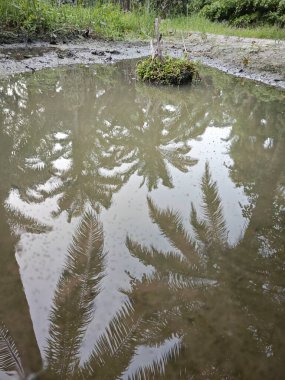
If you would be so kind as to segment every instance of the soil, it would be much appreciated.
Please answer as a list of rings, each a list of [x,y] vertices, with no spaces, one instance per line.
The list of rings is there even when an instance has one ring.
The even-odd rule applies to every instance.
[[[168,36],[164,45],[169,54],[175,56],[182,56],[185,47],[193,60],[236,76],[251,79],[280,88],[285,89],[285,41],[245,38],[190,32],[182,43],[176,37]],[[55,45],[45,42],[38,42],[26,44],[20,43],[0,45],[0,77],[4,77],[12,74],[39,70],[45,68],[53,68],[64,65],[78,64],[111,63],[119,60],[143,57],[149,55],[149,44],[145,42],[113,42],[87,39],[68,43],[59,43]]]

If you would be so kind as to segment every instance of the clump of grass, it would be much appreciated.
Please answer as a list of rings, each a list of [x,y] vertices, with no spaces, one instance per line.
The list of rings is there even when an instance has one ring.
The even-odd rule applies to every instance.
[[[50,1],[32,0],[0,0],[0,30],[3,32],[12,32],[20,36],[25,36],[31,39],[46,39],[52,33],[56,33],[59,37],[68,36],[66,37],[78,36],[84,30],[90,30],[90,36],[114,39],[120,39],[130,37],[145,38],[150,36],[154,18],[153,14],[145,12],[143,8],[133,12],[125,12],[117,5],[110,3],[103,4],[99,2],[93,7],[74,6],[66,4],[61,6],[53,5]]]
[[[285,29],[274,26],[270,26],[268,25],[243,28],[234,27],[224,23],[212,22],[200,15],[195,14],[188,17],[181,16],[181,17],[168,18],[162,22],[161,27],[162,32],[166,35],[171,31],[172,34],[174,30],[175,31],[190,31],[206,33],[220,34],[225,35],[242,37],[261,38],[265,38],[279,40],[285,40]]]
[[[163,58],[156,57],[154,58],[150,57],[144,60],[138,62],[136,70],[138,78],[143,81],[148,82],[155,84],[168,85],[179,85],[189,83],[191,83],[194,77],[198,75],[197,69],[193,63],[186,57],[180,59],[167,56]]]

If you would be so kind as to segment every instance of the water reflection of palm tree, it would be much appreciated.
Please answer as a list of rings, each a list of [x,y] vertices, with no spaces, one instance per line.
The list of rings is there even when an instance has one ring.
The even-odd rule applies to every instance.
[[[146,265],[152,265],[155,269],[154,274],[146,280],[147,288],[143,298],[140,292],[144,309],[151,308],[150,301],[154,298],[159,306],[166,311],[161,321],[165,326],[165,331],[160,335],[153,334],[155,339],[161,340],[165,333],[175,332],[184,337],[179,357],[166,368],[165,379],[178,378],[177,372],[183,378],[187,379],[192,376],[199,378],[208,378],[235,377],[238,372],[242,378],[247,376],[259,378],[262,373],[270,376],[271,366],[275,368],[275,373],[280,374],[282,369],[282,354],[271,321],[273,309],[276,313],[275,320],[284,325],[281,318],[282,312],[278,306],[278,300],[262,290],[264,286],[261,275],[271,261],[260,262],[258,251],[251,248],[249,259],[245,257],[246,251],[245,236],[235,245],[230,247],[227,237],[228,233],[216,184],[212,181],[207,164],[202,181],[203,205],[203,219],[198,219],[196,208],[192,205],[190,221],[196,239],[191,238],[184,226],[180,215],[169,209],[162,211],[149,199],[148,201],[151,218],[176,251],[170,252],[159,251],[153,247],[145,247],[128,238],[127,245],[132,255],[138,258]],[[155,298],[156,283],[162,296]],[[275,346],[277,351],[272,354],[268,353],[268,349]],[[270,282],[269,288],[274,289],[278,284]],[[245,369],[244,359],[249,358]],[[264,313],[264,307],[268,307],[268,313]],[[260,372],[255,371],[258,362]],[[249,270],[249,266],[254,266],[254,270]]]
[[[136,309],[134,299],[131,297],[114,316],[107,327],[106,332],[101,335],[94,346],[90,357],[81,367],[80,362],[80,353],[82,342],[88,326],[94,315],[94,304],[101,290],[101,281],[104,276],[104,264],[105,256],[103,248],[103,227],[93,214],[87,213],[83,218],[69,251],[69,256],[64,270],[58,284],[54,300],[54,304],[50,319],[51,323],[47,349],[47,367],[39,379],[96,379],[104,380],[120,378],[127,369],[135,353],[136,348],[145,335],[149,327],[149,315]]]
[[[27,202],[41,202],[48,197],[58,195],[58,209],[54,215],[67,211],[69,220],[74,216],[79,216],[88,202],[96,212],[101,206],[108,208],[111,203],[112,195],[120,189],[134,172],[142,176],[150,189],[156,187],[160,178],[165,186],[173,186],[168,164],[185,173],[196,161],[189,157],[190,148],[187,144],[190,130],[193,137],[205,129],[206,125],[192,127],[185,121],[186,103],[178,102],[172,97],[162,101],[160,92],[150,92],[142,93],[133,86],[117,85],[116,81],[106,82],[105,68],[98,68],[97,76],[86,74],[86,69],[81,72],[68,71],[69,76],[62,72],[57,79],[56,87],[62,90],[54,98],[42,107],[41,103],[35,107],[40,110],[34,114],[37,133],[33,137],[34,144],[26,146],[24,152],[18,152],[15,166],[22,169],[17,171],[17,177],[14,181],[23,200]],[[121,103],[117,101],[119,90],[129,95],[121,98],[132,111],[132,116],[128,115]],[[24,116],[35,99],[26,95],[26,107],[20,111]],[[66,167],[58,171],[54,165],[58,162],[65,163]],[[116,170],[124,164],[130,164],[126,171]],[[47,114],[52,115],[53,124],[49,125]],[[29,89],[30,84],[25,83],[25,88]],[[56,106],[51,110],[50,108],[55,102]],[[45,129],[40,120],[44,120]],[[59,129],[61,137],[57,137]],[[62,121],[63,111],[65,116]],[[19,178],[24,173],[24,178]],[[61,96],[60,102],[57,96]]]
[[[22,365],[24,369],[29,368],[35,372],[41,365],[41,358],[34,335],[33,328],[25,293],[24,293],[17,261],[14,252],[19,239],[19,234],[24,232],[37,233],[50,231],[50,227],[44,224],[13,207],[7,198],[11,194],[19,191],[23,188],[39,181],[39,177],[27,175],[24,158],[31,153],[28,146],[27,141],[35,142],[40,133],[37,122],[41,119],[40,125],[45,125],[45,119],[39,110],[47,105],[41,94],[34,90],[39,86],[28,86],[28,79],[21,77],[15,82],[15,78],[9,78],[1,82],[0,111],[0,139],[1,143],[0,156],[0,176],[2,180],[0,184],[0,228],[1,232],[0,247],[0,297],[1,301],[0,318],[12,333],[22,359]],[[38,108],[32,108],[31,104],[36,100]],[[33,128],[30,127],[33,122]]]
[[[81,70],[81,76],[72,69],[60,72],[56,75],[44,75],[44,81],[40,80],[36,88],[32,77],[15,83],[7,82],[7,87],[3,92],[7,93],[12,92],[13,96],[3,97],[3,109],[7,110],[8,116],[3,115],[5,130],[8,135],[13,134],[14,151],[13,162],[16,170],[12,170],[14,178],[13,184],[17,189],[21,198],[26,202],[41,202],[48,197],[59,194],[58,209],[57,214],[67,210],[69,219],[82,213],[87,201],[97,212],[101,205],[108,208],[111,202],[112,194],[122,186],[122,177],[118,174],[105,174],[104,169],[104,164],[107,160],[110,147],[105,137],[106,129],[99,116],[101,108],[104,108],[105,97],[112,86],[113,80],[109,81],[110,67],[103,70],[98,69],[98,75],[94,76],[93,72],[86,76],[86,70]],[[59,162],[66,164],[65,168],[58,169],[54,166]],[[48,99],[42,103],[42,97],[48,93]],[[43,86],[48,88],[48,92],[42,90]],[[116,165],[108,162],[108,167]],[[17,105],[21,100],[21,106]]]
[[[73,240],[68,252],[68,258],[65,267],[58,283],[54,299],[54,305],[52,309],[50,320],[50,335],[48,340],[47,355],[48,371],[60,378],[70,378],[78,370],[81,344],[88,324],[92,320],[93,303],[100,291],[100,283],[102,279],[104,270],[103,235],[102,226],[92,214],[86,214],[83,219]]]
[[[101,206],[106,208],[110,207],[112,196],[123,186],[123,175],[116,173],[108,173],[104,172],[103,162],[105,159],[106,150],[99,140],[102,130],[98,132],[99,137],[93,135],[92,140],[84,131],[80,136],[80,131],[67,138],[64,144],[68,146],[62,157],[66,160],[70,162],[70,165],[63,169],[56,172],[55,175],[57,182],[55,186],[48,190],[42,189],[39,195],[44,198],[54,196],[59,194],[58,205],[58,210],[54,213],[55,217],[65,211],[68,213],[68,221],[73,217],[82,215],[87,202],[97,213]]]
[[[232,176],[237,184],[249,184],[249,193],[258,198],[243,238],[235,247],[230,247],[227,241],[227,231],[222,216],[218,194],[207,170],[203,178],[204,208],[205,218],[199,221],[195,208],[192,209],[191,225],[196,235],[196,240],[187,232],[179,215],[171,210],[167,212],[159,210],[150,199],[149,206],[153,220],[175,248],[182,254],[178,258],[176,252],[164,253],[153,248],[148,249],[129,239],[127,243],[131,251],[147,264],[152,264],[157,270],[153,277],[135,285],[133,294],[129,294],[132,312],[118,316],[118,322],[111,323],[108,334],[102,337],[102,344],[97,346],[88,365],[82,369],[86,378],[94,378],[94,372],[105,378],[115,378],[126,368],[137,342],[150,343],[161,342],[174,331],[184,337],[180,358],[176,358],[176,372],[167,378],[177,378],[181,368],[185,368],[185,378],[197,372],[202,378],[227,376],[233,373],[233,354],[245,349],[253,360],[242,364],[239,354],[235,359],[237,373],[243,367],[249,372],[242,377],[248,377],[257,361],[263,378],[270,378],[270,366],[275,368],[274,373],[282,373],[282,349],[277,338],[284,330],[283,308],[275,305],[282,304],[284,287],[280,280],[284,264],[284,212],[284,139],[279,139],[279,144],[274,145],[274,155],[264,149],[264,135],[254,141],[248,128],[242,143],[232,144],[231,154],[234,160]],[[56,142],[54,135],[58,128],[43,134],[41,129],[36,133],[30,127],[23,136],[15,132],[14,143],[33,137],[35,141],[44,141],[42,150],[46,168],[52,168],[52,162],[60,158],[76,157],[73,168],[56,175],[65,184],[51,192],[41,191],[39,195],[50,196],[60,192],[62,201],[59,205],[59,211],[68,210],[69,218],[80,212],[85,201],[93,199],[92,177],[96,178],[96,167],[114,168],[114,164],[129,163],[131,167],[124,175],[124,182],[134,171],[142,176],[151,190],[161,178],[166,186],[172,185],[167,168],[168,163],[185,172],[189,166],[188,157],[189,147],[183,142],[196,134],[189,135],[188,124],[178,123],[183,107],[178,107],[173,118],[157,125],[157,115],[160,111],[160,119],[168,115],[162,104],[155,100],[153,106],[144,95],[144,112],[140,106],[134,114],[137,118],[128,125],[129,115],[124,111],[126,122],[120,115],[111,122],[112,132],[102,128],[102,135],[96,134],[101,144],[93,145],[80,129],[78,122],[83,113],[90,113],[87,94],[79,109],[67,107],[66,121],[74,127],[74,140],[68,136],[62,146],[60,153],[52,151]],[[9,173],[18,173],[15,181],[24,191],[50,178],[52,174],[47,170],[40,170],[40,161],[24,160],[36,157],[28,147],[9,165]],[[226,125],[227,120],[239,119],[240,133],[244,132],[245,117],[252,111],[257,121],[261,119],[256,109],[240,114],[240,103],[231,104],[224,101],[224,97],[220,96],[215,100],[208,116],[203,116],[209,107],[197,105],[197,131],[202,120],[207,126],[215,108],[218,112],[217,125]],[[70,364],[64,356],[65,368],[61,374],[77,366],[72,346],[69,350]],[[130,343],[123,345],[129,326],[139,326],[141,332],[147,321],[150,326],[141,333],[134,327],[137,335],[127,334]],[[107,207],[110,202],[100,195],[101,189],[92,204],[96,210],[96,200]],[[85,177],[90,157],[99,164],[91,168],[90,175]],[[108,157],[93,155],[95,145],[101,148]],[[80,341],[82,333],[74,328],[74,343]],[[122,131],[126,124],[126,141],[123,137],[112,135]],[[100,107],[101,118],[95,121],[109,120]],[[55,102],[51,102],[53,109],[45,114],[61,114],[54,109]],[[81,152],[85,146],[91,157],[83,155],[83,165]],[[90,180],[90,192],[81,189]],[[124,360],[118,359],[123,346],[125,354]],[[109,342],[113,335],[116,342],[111,349]],[[173,142],[182,151],[176,150],[172,156]],[[224,105],[225,113],[219,111],[220,102]],[[249,165],[253,173],[247,181]],[[21,117],[23,109],[14,109]],[[92,87],[94,83],[89,85],[84,81],[84,88]],[[111,92],[101,102],[108,102]],[[176,105],[175,100],[171,99],[166,103]],[[240,337],[240,341],[232,340],[231,336]],[[56,365],[50,376],[59,370]],[[252,178],[257,178],[256,183],[252,187]],[[107,182],[109,189],[116,184]],[[273,123],[282,125],[282,119]],[[252,343],[252,339],[258,346],[258,351]],[[12,123],[5,128],[10,132]],[[167,367],[167,374],[171,373],[171,367]],[[91,116],[87,123],[92,124]],[[70,142],[74,142],[73,146],[71,151]],[[151,163],[151,154],[155,159]],[[192,341],[198,342],[194,347]],[[144,121],[148,122],[143,129]],[[265,208],[262,199],[266,201]]]
[[[185,122],[186,105],[182,102],[178,103],[174,96],[167,94],[161,94],[159,89],[149,89],[145,91],[136,88],[132,97],[129,98],[129,104],[125,104],[125,108],[132,108],[132,113],[131,117],[118,107],[114,109],[114,120],[109,118],[115,132],[110,136],[110,140],[116,147],[115,153],[118,164],[127,164],[128,168],[125,173],[127,177],[135,173],[143,178],[142,184],[146,183],[149,190],[157,187],[160,180],[164,186],[173,187],[173,183],[168,166],[171,166],[183,172],[187,172],[191,166],[196,164],[197,161],[189,156],[191,148],[187,144],[192,131],[192,138],[194,134],[190,119],[189,124]],[[201,129],[197,129],[202,133]]]
[[[103,277],[104,270],[103,235],[102,225],[98,221],[92,214],[87,213],[83,218],[77,232],[74,237],[68,253],[68,258],[65,267],[58,283],[54,299],[54,304],[50,318],[50,334],[46,351],[46,356],[47,368],[38,376],[46,378],[70,379],[79,374],[80,351],[82,342],[87,326],[91,320],[93,315],[93,303],[100,291],[100,284]],[[7,331],[3,328],[1,331],[0,344],[0,369],[7,371],[11,369],[17,371],[23,378],[23,371],[17,351]]]
[[[190,167],[196,164],[197,161],[189,157],[190,148],[185,145],[179,146],[175,146],[172,140],[163,136],[163,130],[154,125],[151,126],[145,125],[134,127],[128,132],[128,136],[123,137],[126,150],[120,161],[123,163],[131,164],[129,169],[125,172],[127,176],[136,173],[144,178],[142,184],[146,182],[148,189],[151,190],[157,188],[159,180],[161,180],[163,185],[169,187],[173,187],[173,183],[170,172],[167,166],[169,164],[180,171],[187,172]]]
[[[131,298],[115,315],[107,327],[106,332],[101,335],[96,343],[89,359],[82,366],[80,362],[82,343],[88,326],[94,316],[96,299],[101,291],[102,280],[104,276],[104,265],[105,255],[103,247],[104,238],[102,225],[94,215],[89,212],[84,215],[69,249],[67,261],[57,286],[50,318],[50,328],[46,351],[45,368],[35,375],[37,379],[45,379],[116,379],[120,377],[127,369],[138,345],[148,327],[147,317],[135,310],[134,303]],[[0,372],[5,373],[17,373],[22,380],[26,377],[17,348],[5,326],[0,328]]]
[[[114,168],[116,163],[107,158],[110,154],[111,147],[107,137],[108,128],[100,118],[100,114],[105,107],[106,98],[108,97],[108,93],[112,86],[113,81],[108,81],[110,68],[106,68],[103,70],[98,69],[98,76],[91,75],[87,75],[84,70],[80,76],[77,72],[72,71],[70,76],[65,78],[63,82],[64,90],[64,99],[71,118],[69,138],[64,142],[64,146],[68,147],[64,153],[64,158],[70,161],[70,167],[57,173],[57,177],[61,183],[49,192],[41,192],[45,196],[51,196],[61,193],[58,203],[58,211],[54,214],[57,215],[64,211],[67,211],[69,220],[74,216],[80,216],[82,213],[87,202],[97,213],[101,205],[107,209],[111,203],[112,195],[122,187],[123,183],[123,176],[117,173],[106,173],[106,166]],[[71,87],[73,91],[69,91]]]
[[[151,218],[175,250],[168,252],[159,251],[153,247],[147,248],[127,237],[127,246],[131,254],[141,260],[144,264],[153,266],[156,270],[152,276],[144,281],[145,286],[140,285],[137,290],[139,299],[146,299],[145,308],[149,308],[149,299],[152,299],[161,311],[157,315],[164,328],[161,332],[161,336],[154,334],[152,338],[160,341],[172,332],[183,336],[184,344],[180,352],[187,356],[192,347],[188,345],[193,327],[191,327],[200,310],[204,308],[207,303],[207,295],[219,286],[217,273],[219,272],[221,251],[223,251],[228,247],[226,226],[223,218],[221,206],[216,187],[211,178],[207,165],[202,181],[205,221],[198,220],[195,208],[192,205],[191,222],[194,230],[200,240],[200,245],[192,238],[184,226],[180,214],[169,209],[161,211],[149,197],[148,202]],[[186,377],[194,374],[189,371],[191,364],[187,365],[182,361],[181,371]],[[169,374],[164,378],[174,378],[175,374]],[[192,362],[189,355],[188,361]]]
[[[39,152],[44,150],[48,151],[51,144],[50,139],[45,140],[44,135],[48,130],[51,135],[56,132],[58,128],[56,121],[62,109],[58,100],[59,95],[56,90],[57,82],[57,75],[53,72],[49,72],[44,74],[43,78],[37,74],[34,76],[26,76],[19,79],[10,78],[4,81],[1,89],[4,95],[0,100],[1,107],[0,118],[3,119],[3,125],[2,134],[10,138],[12,145],[9,154],[9,160],[13,166],[12,184],[18,187],[21,191],[48,179],[47,174],[52,167],[47,167],[45,172],[43,169],[45,162],[41,161],[39,156]]]

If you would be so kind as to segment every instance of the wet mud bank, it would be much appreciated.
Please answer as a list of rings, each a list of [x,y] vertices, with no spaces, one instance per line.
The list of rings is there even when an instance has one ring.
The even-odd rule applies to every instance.
[[[233,37],[198,33],[189,33],[184,38],[185,45],[193,60],[236,76],[254,80],[276,87],[285,89],[285,41],[280,41]],[[149,54],[149,46],[147,42],[114,42],[89,40],[54,45],[44,42],[25,44],[20,43],[7,45],[0,45],[0,78],[10,75],[23,72],[31,72],[45,68],[52,68],[64,65],[83,64],[87,65],[97,63],[110,63],[126,59],[139,58]],[[172,56],[181,56],[184,48],[182,41],[168,35],[165,44],[165,48]]]

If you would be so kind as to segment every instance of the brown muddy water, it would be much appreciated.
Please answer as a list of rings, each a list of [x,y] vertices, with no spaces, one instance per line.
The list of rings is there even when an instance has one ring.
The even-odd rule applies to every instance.
[[[285,365],[285,99],[283,92],[206,69],[201,69],[202,82],[179,88],[159,88],[136,83],[133,79],[134,63],[124,62],[117,65],[63,68],[11,77],[0,82],[0,298],[0,379],[129,379],[284,379]]]

